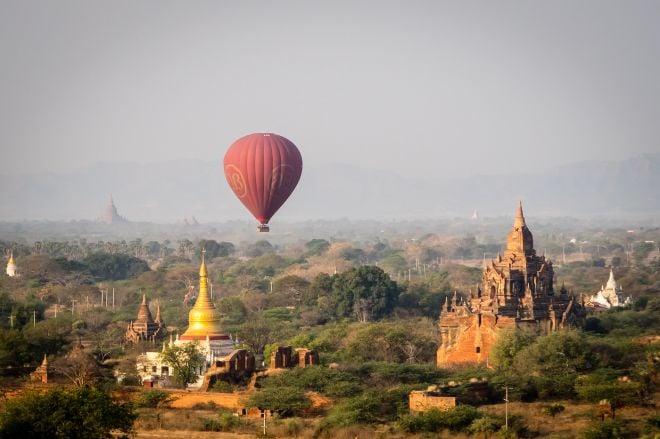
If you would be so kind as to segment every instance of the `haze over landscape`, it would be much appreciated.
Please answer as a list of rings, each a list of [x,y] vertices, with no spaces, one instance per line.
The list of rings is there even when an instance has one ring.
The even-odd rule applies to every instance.
[[[0,209],[4,220],[94,218],[112,192],[129,219],[165,222],[192,215],[209,222],[241,217],[244,213],[238,202],[231,201],[218,164],[230,142],[251,131],[271,131],[285,134],[300,147],[306,164],[302,184],[281,213],[282,220],[320,217],[401,218],[467,215],[475,208],[487,215],[506,215],[512,202],[523,197],[540,215],[651,216],[658,213],[658,158],[646,154],[660,151],[660,64],[657,54],[660,32],[657,25],[658,5],[652,2],[634,2],[622,10],[616,1],[523,5],[516,3],[379,2],[377,6],[342,2],[321,6],[297,2],[266,4],[212,2],[178,3],[116,2],[107,5],[68,1],[41,4],[37,11],[30,2],[5,2],[0,17],[0,48],[4,67],[0,72],[0,147],[2,152]],[[516,189],[494,193],[491,188],[517,181]]]

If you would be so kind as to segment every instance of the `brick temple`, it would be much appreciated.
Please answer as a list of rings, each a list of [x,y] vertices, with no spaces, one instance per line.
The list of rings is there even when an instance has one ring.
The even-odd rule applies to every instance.
[[[440,342],[437,354],[437,367],[448,367],[464,364],[488,364],[490,350],[503,328],[526,328],[539,334],[544,334],[580,323],[584,316],[584,310],[564,288],[555,294],[554,285],[554,274],[552,262],[544,256],[538,256],[534,250],[532,234],[526,224],[521,203],[518,208],[513,227],[509,233],[503,254],[490,261],[484,269],[481,285],[477,288],[476,295],[471,292],[467,299],[459,298],[456,293],[451,300],[447,300],[441,310],[439,323],[440,331]]]

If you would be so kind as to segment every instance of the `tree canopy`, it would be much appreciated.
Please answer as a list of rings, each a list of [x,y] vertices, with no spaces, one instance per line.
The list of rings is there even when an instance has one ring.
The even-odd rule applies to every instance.
[[[44,393],[30,392],[6,402],[4,410],[0,412],[0,439],[8,438],[45,439],[91,439],[112,438],[112,430],[120,430],[126,438],[131,431],[136,415],[128,405],[114,402],[109,395],[95,388],[84,387],[82,388],[55,388]]]
[[[339,317],[355,317],[358,321],[365,322],[374,319],[379,319],[391,313],[396,305],[400,291],[398,286],[380,267],[370,266],[362,266],[345,271],[336,277],[333,283],[333,297],[336,304],[336,312]]]

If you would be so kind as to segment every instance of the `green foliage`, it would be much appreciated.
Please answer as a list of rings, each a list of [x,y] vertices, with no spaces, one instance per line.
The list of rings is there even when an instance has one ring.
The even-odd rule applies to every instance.
[[[197,371],[204,365],[206,360],[201,352],[197,343],[187,343],[180,346],[175,345],[171,346],[167,346],[165,350],[159,354],[162,361],[173,368],[175,378],[182,387],[197,381],[198,377]]]
[[[311,400],[305,394],[303,390],[292,386],[280,386],[276,387],[266,387],[255,393],[247,400],[247,407],[257,407],[263,410],[273,410],[285,416],[292,415],[298,415],[311,406]]]
[[[550,416],[553,418],[558,414],[564,411],[565,409],[566,408],[562,405],[558,403],[554,403],[544,406],[541,411],[545,415]]]
[[[592,316],[588,318],[586,329],[588,331],[604,334],[612,333],[621,336],[627,336],[629,337],[650,334],[656,334],[660,332],[660,299],[652,299],[647,301],[643,310],[636,311],[635,309],[612,309],[597,316]]]
[[[582,439],[626,439],[632,437],[631,432],[624,422],[617,420],[609,420],[604,422],[598,421],[595,422],[586,430],[581,435]]]
[[[143,408],[156,408],[165,407],[169,405],[175,399],[169,392],[161,390],[155,389],[150,390],[144,390],[139,393],[135,400],[136,407]]]
[[[134,278],[144,272],[149,271],[149,267],[147,263],[141,259],[131,256],[123,254],[115,254],[98,252],[87,256],[83,261],[92,275],[98,280],[119,280],[123,279]]]
[[[357,331],[345,345],[342,354],[347,362],[354,363],[360,363],[372,361],[383,361],[417,363],[424,363],[434,361],[437,348],[437,340],[431,336],[436,334],[432,331],[422,331],[424,325],[417,322],[394,323],[386,322],[379,322],[366,326],[359,327]]]
[[[399,422],[399,426],[403,431],[411,433],[426,432],[439,432],[446,429],[453,431],[467,431],[474,421],[483,415],[474,407],[467,405],[461,405],[446,411],[441,411],[437,409],[432,409],[416,415],[409,415],[403,416]]]
[[[283,321],[292,321],[293,317],[292,311],[284,307],[276,307],[265,310],[262,314],[265,319]]]
[[[372,266],[361,266],[346,271],[339,275],[336,275],[333,284],[333,299],[336,306],[336,313],[338,317],[353,317],[362,323],[373,319],[377,320],[390,314],[396,305],[399,293],[399,287],[382,269]]]
[[[295,368],[276,375],[270,376],[258,382],[262,388],[293,387],[300,390],[317,392],[332,397],[344,397],[353,396],[363,391],[357,378],[350,374],[337,370],[319,366],[313,366],[305,368]]]
[[[4,410],[0,412],[0,438],[44,438],[69,439],[112,438],[111,430],[119,430],[126,435],[131,432],[136,416],[128,405],[115,403],[108,394],[94,388],[82,388],[72,389],[56,388],[43,393],[31,392],[6,402]]]
[[[235,324],[239,324],[244,322],[247,316],[247,310],[240,298],[234,296],[230,297],[225,297],[221,298],[218,307],[221,314],[228,323]]]
[[[21,330],[0,329],[0,367],[19,367],[26,364],[34,365],[42,360],[44,353],[48,355],[57,354],[62,351],[67,342],[67,338],[71,332],[71,320],[67,317],[46,320],[38,322],[36,326],[28,325]]]
[[[452,288],[447,281],[443,281],[437,287],[431,288],[427,283],[411,283],[407,284],[399,296],[398,303],[398,307],[406,312],[421,315],[430,318],[436,318],[442,305],[447,297],[451,294]]]
[[[330,244],[327,240],[323,239],[312,239],[305,244],[306,250],[307,248],[306,256],[319,256],[326,252],[330,246]]]
[[[519,329],[507,329],[500,332],[495,345],[491,348],[490,358],[493,364],[500,370],[507,371],[511,369],[515,358],[520,351],[534,343],[536,339],[536,335],[527,331]]]
[[[653,415],[646,419],[644,424],[643,431],[646,435],[651,435],[660,433],[660,415]]]
[[[505,422],[500,418],[489,416],[483,416],[472,421],[472,422],[467,429],[467,432],[471,434],[487,434],[494,433],[501,429]]]
[[[262,316],[258,316],[245,322],[240,328],[238,333],[241,343],[247,346],[250,350],[256,354],[262,354],[266,346],[277,341],[283,341],[291,331],[283,322],[271,319],[267,319]]]
[[[390,422],[395,420],[397,416],[403,409],[407,401],[407,392],[404,396],[399,392],[381,389],[382,390],[369,390],[359,395],[345,399],[333,406],[328,415],[322,422],[321,427],[323,429],[341,426],[347,426],[357,424],[368,424]]]
[[[621,373],[612,369],[600,369],[588,375],[582,376],[577,380],[575,388],[577,395],[582,399],[589,402],[596,403],[601,400],[608,399],[614,408],[641,402],[640,393],[640,387],[639,383],[623,380],[619,380]]]
[[[217,380],[213,385],[211,389],[211,391],[215,392],[224,393],[232,393],[233,391],[233,387],[229,382],[222,380]]]
[[[200,240],[199,245],[199,250],[197,250],[196,255],[201,260],[201,249],[205,249],[206,253],[205,257],[209,261],[218,257],[226,257],[231,255],[235,252],[235,248],[233,244],[228,242],[221,242],[219,243],[214,240]]]
[[[354,372],[361,380],[367,381],[374,386],[383,386],[397,384],[431,384],[446,376],[445,372],[430,364],[422,365],[400,363],[378,362],[369,362],[357,367]]]
[[[538,337],[534,343],[522,349],[515,357],[513,364],[513,371],[543,399],[557,397],[572,397],[574,393],[574,383],[579,373],[587,371],[595,367],[596,359],[584,336],[576,331],[559,331],[546,336]]]
[[[207,419],[204,421],[203,430],[205,431],[224,432],[228,432],[233,430],[240,426],[240,419],[232,413],[228,411],[222,411],[219,415],[217,419]]]

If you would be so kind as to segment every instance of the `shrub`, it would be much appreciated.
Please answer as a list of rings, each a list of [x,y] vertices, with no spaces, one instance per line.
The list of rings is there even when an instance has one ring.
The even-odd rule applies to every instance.
[[[171,396],[169,392],[161,390],[154,389],[140,392],[137,397],[135,403],[136,407],[143,408],[152,408],[165,407],[171,403],[175,398]]]
[[[205,431],[223,432],[231,431],[241,425],[239,418],[232,413],[227,411],[225,411],[219,414],[218,419],[208,419],[204,420],[203,429]]]
[[[217,380],[213,385],[211,389],[213,392],[226,393],[232,393],[233,391],[233,387],[229,382],[221,380]]]
[[[582,434],[582,439],[626,439],[632,436],[624,423],[618,420],[609,420],[611,421],[600,422],[598,421],[594,423],[586,430]]]
[[[554,403],[547,405],[541,410],[544,415],[550,416],[553,418],[558,414],[565,410],[564,406],[558,403]]]
[[[272,387],[264,388],[254,394],[248,399],[248,407],[257,407],[261,409],[272,410],[284,415],[295,415],[300,413],[311,406],[311,401],[300,388],[292,387],[283,387]]]
[[[338,370],[315,366],[306,368],[297,368],[264,379],[259,382],[262,388],[281,387],[293,387],[300,390],[317,392],[332,397],[345,397],[354,396],[361,392],[362,388],[355,376]]]
[[[466,431],[474,421],[483,415],[473,407],[466,405],[462,405],[446,411],[440,411],[435,408],[415,416],[409,415],[402,417],[399,423],[400,428],[404,431],[412,433],[421,432],[438,432],[447,429],[454,431]]]
[[[467,432],[471,434],[488,433],[494,433],[498,431],[503,426],[503,422],[501,419],[490,416],[483,416],[472,421],[472,422],[467,429]]]

